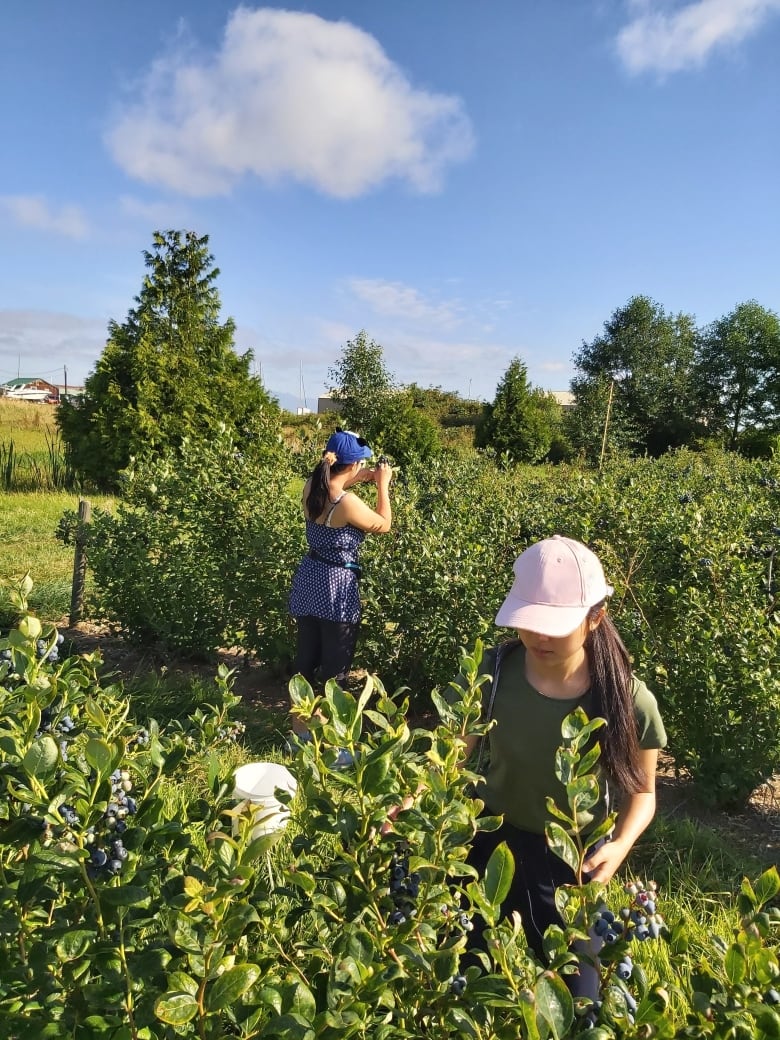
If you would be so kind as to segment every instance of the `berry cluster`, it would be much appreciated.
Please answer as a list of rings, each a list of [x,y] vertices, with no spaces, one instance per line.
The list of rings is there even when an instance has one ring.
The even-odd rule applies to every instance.
[[[450,982],[450,991],[456,996],[461,996],[465,991],[467,984],[467,979],[462,975],[455,975]]]
[[[90,859],[87,869],[90,876],[94,879],[106,874],[112,876],[119,874],[128,855],[121,838],[117,837],[111,841],[108,852],[99,845],[95,844],[91,850]]]
[[[136,742],[139,747],[148,746],[150,739],[150,734],[147,728],[140,728],[136,736]]]
[[[245,734],[246,728],[245,724],[241,722],[234,722],[230,724],[219,728],[217,732],[218,739],[236,742]]]
[[[89,876],[94,879],[104,876],[112,877],[119,874],[128,855],[122,837],[127,828],[127,817],[137,811],[136,801],[129,793],[134,788],[128,770],[116,770],[111,775],[111,799],[99,824],[90,826],[84,831],[83,838],[84,845],[90,848],[90,856],[87,866]],[[81,819],[72,805],[62,804],[58,810],[67,831],[75,832],[81,826]],[[44,840],[55,837],[47,823],[44,827]]]
[[[128,794],[133,788],[129,772],[125,770],[116,770],[111,774],[112,800],[107,806],[104,819],[108,830],[115,830],[121,834],[126,828],[126,816],[134,814],[137,810],[136,800]]]
[[[409,865],[408,846],[402,843],[398,843],[392,856],[390,870],[389,889],[394,908],[389,917],[389,923],[393,925],[403,925],[407,920],[416,916],[415,901],[419,892],[420,877],[417,871],[409,873]]]
[[[664,918],[656,911],[657,887],[655,881],[649,881],[646,888],[641,882],[633,881],[624,884],[624,890],[628,897],[628,905],[623,906],[617,914],[605,906],[600,909],[593,920],[589,932],[592,952],[598,954],[604,946],[658,938],[665,927]],[[629,1021],[633,1021],[637,1006],[637,1001],[624,985],[631,979],[634,969],[633,961],[626,948],[621,950],[614,965],[612,981],[609,991],[615,1001],[622,1001]],[[587,1016],[591,1026],[596,1023],[602,1002],[597,999],[590,1008]]]
[[[664,927],[664,920],[656,910],[657,888],[655,881],[649,881],[646,889],[641,882],[629,882],[623,887],[630,899],[629,905],[622,907],[618,915],[605,907],[600,910],[592,923],[590,931],[591,937],[599,948],[605,944],[612,944],[622,940],[627,941],[635,940],[644,941],[649,938],[658,939]]]
[[[36,643],[37,654],[39,658],[43,658],[53,663],[59,661],[59,647],[64,643],[64,637],[61,633],[57,635],[56,642],[50,648],[47,639],[39,638]]]

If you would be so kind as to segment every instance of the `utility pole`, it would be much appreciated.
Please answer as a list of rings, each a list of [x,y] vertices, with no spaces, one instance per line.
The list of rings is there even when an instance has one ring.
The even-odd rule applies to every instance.
[[[609,394],[606,412],[602,441],[601,452],[599,463],[599,472],[601,471],[603,464],[606,446],[608,429],[614,389],[614,380],[612,380],[610,384]]]
[[[67,366],[65,365],[63,366],[64,372],[64,397],[67,398],[68,391],[67,376]]]

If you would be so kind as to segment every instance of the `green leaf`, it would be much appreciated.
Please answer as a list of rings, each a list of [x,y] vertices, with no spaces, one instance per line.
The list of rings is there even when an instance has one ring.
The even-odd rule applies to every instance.
[[[73,930],[62,937],[56,944],[56,952],[59,959],[63,961],[69,961],[78,959],[94,944],[95,938],[94,932],[85,930]]]
[[[494,905],[500,905],[506,897],[509,891],[514,873],[514,858],[506,843],[502,842],[493,852],[488,862],[485,873],[484,889],[487,899]]]
[[[362,765],[362,780],[364,789],[371,793],[386,777],[389,771],[393,747],[398,742],[395,741],[378,749],[379,755],[376,750],[370,754]]]
[[[41,779],[48,777],[55,771],[59,760],[59,752],[57,744],[51,736],[45,734],[31,745],[23,759],[23,765],[28,775]]]
[[[556,1040],[565,1036],[574,1019],[574,1009],[572,997],[566,985],[560,976],[545,972],[538,980],[535,989],[537,1015],[547,1024]]]
[[[85,757],[89,765],[97,771],[101,778],[108,774],[111,770],[113,757],[113,753],[110,747],[105,741],[93,737],[88,740],[85,750]]]
[[[729,982],[733,985],[740,983],[745,979],[747,972],[747,959],[742,948],[736,944],[732,944],[726,953],[724,960],[724,968]]]
[[[222,1010],[234,1003],[249,990],[259,978],[261,974],[259,966],[252,964],[241,964],[227,970],[221,975],[206,989],[206,1006],[209,1011],[214,1012]]]
[[[593,774],[578,777],[570,782],[567,786],[567,797],[572,811],[578,814],[591,808],[598,802],[600,793],[598,781]]]
[[[168,1025],[177,1026],[183,1025],[191,1021],[198,1012],[198,1005],[193,995],[185,992],[169,992],[157,999],[155,1006],[155,1013],[160,1020]]]
[[[570,867],[574,873],[578,873],[580,862],[580,856],[576,844],[569,834],[558,823],[550,822],[546,825],[545,832],[550,849]]]
[[[125,885],[116,887],[104,887],[101,892],[101,898],[104,903],[113,906],[148,906],[150,902],[150,896],[147,890],[141,886]]]
[[[284,1004],[287,1011],[310,1021],[314,1019],[317,1011],[316,1000],[310,988],[302,981],[294,982],[291,987],[285,987]]]
[[[293,886],[300,889],[307,894],[312,894],[318,886],[314,877],[308,872],[301,870],[291,871],[286,869],[282,875],[286,885]]]
[[[780,876],[777,867],[773,866],[766,871],[756,882],[754,887],[755,895],[759,907],[765,905],[780,892]]]
[[[90,723],[95,728],[104,731],[108,726],[107,718],[102,709],[93,698],[88,697],[85,702],[85,710]]]
[[[194,997],[197,996],[199,986],[197,981],[186,973],[181,971],[174,971],[168,977],[168,991],[177,991],[190,994]]]
[[[588,723],[587,716],[581,707],[577,709],[565,717],[561,725],[561,729],[562,737],[567,741],[572,741],[584,730]]]

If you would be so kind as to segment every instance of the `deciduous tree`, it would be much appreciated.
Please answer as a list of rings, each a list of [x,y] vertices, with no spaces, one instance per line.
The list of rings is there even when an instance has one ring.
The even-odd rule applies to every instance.
[[[723,435],[726,447],[732,450],[738,447],[740,438],[761,431],[774,432],[780,428],[780,318],[772,311],[761,306],[754,300],[739,305],[731,312],[713,323],[705,332],[698,368],[698,375],[703,394],[703,408],[710,431]]]
[[[605,323],[603,333],[589,343],[584,342],[573,358],[578,372],[571,384],[577,407],[587,411],[604,397],[604,388],[614,383],[610,423],[615,432],[629,433],[634,438],[630,446],[635,451],[657,456],[669,449],[690,443],[701,427],[695,373],[695,360],[699,336],[693,316],[685,314],[670,315],[646,295],[632,298]],[[592,429],[593,425],[589,420],[579,424],[583,429]]]
[[[366,436],[394,389],[394,379],[384,364],[383,347],[367,336],[365,330],[361,330],[354,340],[347,341],[337,362],[328,370],[328,377],[331,382],[330,391],[342,417],[349,428]]]

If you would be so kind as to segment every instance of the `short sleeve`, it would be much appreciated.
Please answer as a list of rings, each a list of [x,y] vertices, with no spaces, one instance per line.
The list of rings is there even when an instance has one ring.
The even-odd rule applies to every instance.
[[[651,692],[643,682],[634,675],[633,684],[633,695],[640,747],[645,750],[665,748],[667,742],[667,736],[655,696]]]

